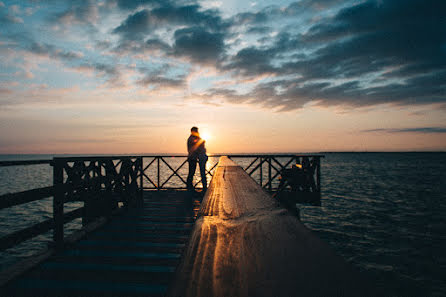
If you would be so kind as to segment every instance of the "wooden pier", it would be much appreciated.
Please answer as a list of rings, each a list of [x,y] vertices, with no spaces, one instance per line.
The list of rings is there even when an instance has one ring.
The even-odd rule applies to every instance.
[[[1,296],[166,296],[288,296],[356,296],[373,295],[371,288],[359,273],[306,228],[270,194],[277,185],[280,170],[306,156],[232,155],[232,160],[248,156],[254,159],[244,169],[226,157],[221,157],[219,162],[211,166],[208,173],[213,179],[200,207],[201,193],[190,193],[175,186],[168,189],[168,182],[173,176],[184,182],[180,172],[186,161],[173,167],[163,156],[149,156],[145,162],[143,156],[75,158],[59,158],[51,161],[54,168],[54,185],[52,189],[36,190],[0,196],[1,209],[36,199],[53,195],[53,219],[3,237],[1,249],[9,248],[46,230],[53,229],[54,245],[33,260],[23,263],[21,270],[14,267],[1,273]],[[85,227],[77,233],[67,237],[64,234],[64,223],[81,216]],[[316,183],[312,191],[320,191],[320,156],[311,156],[316,167],[314,171]],[[84,201],[84,207],[64,214],[63,205],[68,201]],[[164,162],[173,173],[167,178],[160,177],[160,165]],[[146,172],[151,168],[158,168],[154,175]],[[255,182],[252,174],[261,172]],[[6,166],[21,165],[9,162]],[[291,160],[284,163],[278,158]],[[262,172],[264,165],[267,173]]]
[[[133,208],[114,216],[107,222],[75,243],[66,245],[62,250],[56,252],[40,264],[11,281],[3,287],[1,296],[164,296],[173,277],[194,222],[194,207],[196,212],[199,206],[197,196],[192,196],[184,191],[164,191],[160,193],[144,192],[143,207]]]

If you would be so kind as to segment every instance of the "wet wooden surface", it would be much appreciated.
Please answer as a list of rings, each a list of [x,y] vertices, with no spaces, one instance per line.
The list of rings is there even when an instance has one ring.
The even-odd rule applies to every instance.
[[[169,292],[169,296],[356,296],[373,295],[369,285],[356,270],[333,252],[330,247],[316,236],[292,215],[282,207],[239,167],[230,160],[222,157],[203,202],[187,248],[174,283]]]

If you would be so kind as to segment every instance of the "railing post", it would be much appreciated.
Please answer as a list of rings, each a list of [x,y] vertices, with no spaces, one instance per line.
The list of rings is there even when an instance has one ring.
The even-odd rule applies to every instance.
[[[157,160],[157,189],[159,192],[160,188],[160,158],[158,155]]]
[[[272,190],[272,174],[271,169],[272,171],[271,164],[271,157],[269,157],[268,160],[268,175],[269,189],[270,193]]]
[[[320,188],[321,178],[320,159],[319,155],[317,158],[316,156],[317,164],[317,187],[319,194],[321,191],[321,186]]]
[[[261,157],[260,160],[260,185],[263,189],[263,157]]]
[[[53,240],[57,246],[61,246],[63,242],[64,234],[64,217],[63,219],[64,211],[64,203],[63,180],[63,162],[57,159],[53,159],[53,185],[54,189],[53,206],[53,217],[54,223],[53,236]]]
[[[138,158],[140,159],[139,162],[140,167],[139,165],[140,177],[140,198],[142,202],[143,196],[143,167],[144,169],[143,164],[143,158],[142,156]]]

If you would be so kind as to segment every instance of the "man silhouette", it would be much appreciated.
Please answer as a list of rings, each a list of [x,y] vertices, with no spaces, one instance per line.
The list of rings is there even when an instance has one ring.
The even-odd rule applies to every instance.
[[[206,164],[208,157],[206,154],[205,142],[202,138],[201,140],[198,130],[195,126],[191,128],[191,134],[187,141],[188,157],[189,171],[187,179],[187,190],[194,190],[193,182],[193,178],[195,174],[196,166],[198,160],[199,165],[203,188],[204,193],[207,189],[206,168]]]

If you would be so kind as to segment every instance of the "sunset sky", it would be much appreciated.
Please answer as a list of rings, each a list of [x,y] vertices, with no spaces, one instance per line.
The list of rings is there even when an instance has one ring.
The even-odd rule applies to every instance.
[[[276,1],[265,0],[241,1],[92,0],[88,1],[48,0],[10,1],[0,0],[0,153],[83,153],[87,154],[186,153],[186,140],[193,125],[198,126],[201,133],[208,134],[207,149],[212,153],[359,151],[446,151],[446,1],[431,0],[355,1],[324,0]]]

